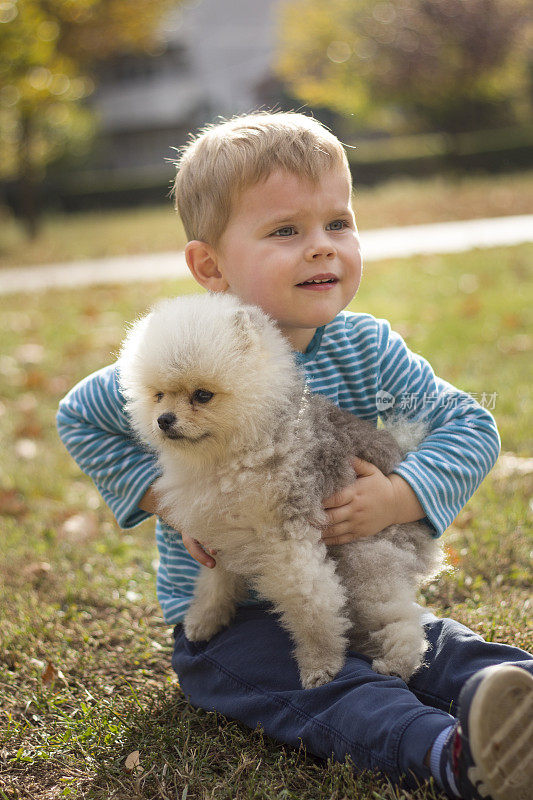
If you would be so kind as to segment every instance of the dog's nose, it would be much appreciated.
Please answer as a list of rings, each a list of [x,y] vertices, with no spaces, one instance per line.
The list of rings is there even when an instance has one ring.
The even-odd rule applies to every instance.
[[[170,412],[167,412],[160,415],[157,420],[159,426],[161,430],[165,432],[169,430],[176,421],[176,415]]]

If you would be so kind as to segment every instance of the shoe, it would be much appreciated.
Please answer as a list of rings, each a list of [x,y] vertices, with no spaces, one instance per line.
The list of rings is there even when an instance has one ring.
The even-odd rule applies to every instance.
[[[446,773],[449,764],[460,797],[464,800],[533,800],[533,675],[514,665],[502,664],[486,668],[473,675],[465,684],[459,696],[457,721],[444,743],[440,761],[440,772],[445,789],[450,797],[457,797]]]

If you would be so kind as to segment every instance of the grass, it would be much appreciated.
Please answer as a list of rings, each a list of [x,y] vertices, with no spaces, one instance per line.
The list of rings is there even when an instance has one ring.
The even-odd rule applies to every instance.
[[[59,398],[82,376],[112,360],[124,331],[124,325],[160,296],[196,290],[190,281],[103,287],[0,298],[2,349],[0,360],[0,433],[3,445],[0,481],[2,544],[0,555],[0,799],[5,800],[72,798],[97,800],[242,798],[332,800],[355,797],[365,800],[431,800],[438,796],[430,787],[415,794],[392,788],[375,774],[355,775],[348,764],[324,764],[302,752],[293,751],[216,714],[192,709],[182,694],[170,666],[172,631],[164,624],[155,596],[155,551],[151,521],[127,533],[120,531],[89,480],[82,476],[57,439],[53,420]],[[389,318],[415,351],[423,353],[442,376],[470,392],[497,392],[494,412],[501,431],[504,451],[531,457],[533,418],[531,375],[532,245],[376,263],[369,266],[354,308]],[[448,531],[444,539],[452,569],[424,590],[424,601],[440,614],[450,614],[486,637],[532,649],[530,590],[531,527],[528,520],[533,475],[499,470],[489,476]],[[139,770],[126,771],[126,758],[139,750]]]
[[[45,214],[39,235],[32,241],[28,241],[19,222],[0,208],[0,267],[9,267],[181,249],[185,243],[185,235],[169,202],[158,207],[97,211],[65,215],[57,213]],[[454,178],[434,178],[422,180],[396,179],[372,188],[356,187],[354,195],[354,210],[361,230],[399,225],[530,213],[533,203],[533,171],[502,176],[467,176]]]

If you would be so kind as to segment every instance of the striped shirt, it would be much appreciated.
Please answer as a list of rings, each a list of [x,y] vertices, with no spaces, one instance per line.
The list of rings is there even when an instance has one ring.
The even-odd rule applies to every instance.
[[[317,330],[305,353],[296,354],[311,391],[323,393],[342,408],[377,424],[399,413],[413,419],[425,421],[430,431],[417,450],[408,454],[395,471],[410,484],[417,496],[435,536],[439,536],[463,507],[496,461],[500,444],[493,416],[469,396],[437,377],[425,359],[409,350],[400,335],[392,331],[388,322],[365,314],[344,311],[329,324]],[[150,515],[138,507],[139,501],[159,474],[156,458],[135,439],[124,409],[124,399],[118,388],[118,363],[101,369],[76,385],[60,403],[57,419],[59,434],[67,449],[84,472],[90,476],[122,528],[134,527]],[[160,557],[157,578],[157,593],[165,619],[170,625],[182,620],[190,602],[199,565],[184,548],[180,535],[158,520],[156,527],[156,539]]]

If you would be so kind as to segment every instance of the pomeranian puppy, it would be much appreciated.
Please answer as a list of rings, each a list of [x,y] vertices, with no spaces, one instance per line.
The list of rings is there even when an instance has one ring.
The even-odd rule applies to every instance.
[[[164,521],[217,552],[215,569],[200,568],[193,599],[183,624],[189,640],[208,640],[231,621],[238,602],[246,598],[251,588],[268,601],[293,639],[302,685],[307,689],[328,682],[342,669],[348,644],[372,658],[372,668],[383,674],[396,674],[407,680],[421,665],[426,642],[415,595],[419,582],[436,573],[440,565],[440,548],[424,522],[391,526],[374,536],[327,549],[320,537],[327,520],[321,500],[345,487],[356,478],[350,461],[355,455],[374,464],[388,475],[403,455],[391,433],[340,409],[322,395],[309,393],[289,345],[271,319],[257,307],[245,305],[230,295],[208,294],[164,300],[133,326],[123,344],[119,365],[120,383],[133,429],[143,443],[157,454],[163,475],[154,483]]]

